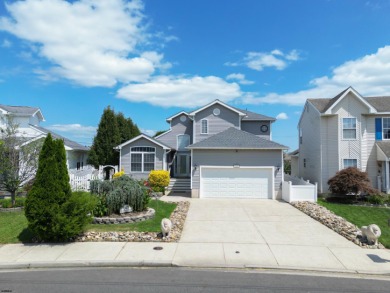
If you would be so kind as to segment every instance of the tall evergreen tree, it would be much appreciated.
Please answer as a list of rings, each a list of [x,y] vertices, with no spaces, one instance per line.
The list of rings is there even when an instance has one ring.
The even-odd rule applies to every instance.
[[[119,160],[118,152],[116,152],[113,148],[120,143],[120,136],[119,129],[117,121],[116,116],[113,110],[109,106],[105,108],[98,126],[97,134],[94,138],[89,157],[88,162],[96,167],[100,165],[117,165]]]
[[[140,134],[140,132],[136,124],[134,124],[131,118],[127,118],[120,112],[116,114],[109,106],[103,112],[94,141],[89,153],[88,162],[96,167],[100,165],[118,165],[119,161],[119,153],[112,148]]]
[[[49,133],[43,145],[39,158],[38,168],[35,180],[31,190],[27,196],[25,214],[29,222],[29,228],[41,239],[56,239],[55,231],[58,224],[56,220],[57,216],[61,213],[61,207],[71,195],[71,189],[69,183],[69,177],[67,171],[64,145],[62,140],[54,141]]]

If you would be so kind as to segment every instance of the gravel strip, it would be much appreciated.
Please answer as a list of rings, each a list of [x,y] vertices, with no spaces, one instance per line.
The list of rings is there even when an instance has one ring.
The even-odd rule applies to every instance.
[[[177,206],[170,216],[173,226],[171,231],[168,236],[163,238],[161,232],[138,232],[134,231],[118,232],[86,232],[76,238],[75,241],[82,242],[101,242],[105,241],[118,242],[179,242],[189,208],[190,204],[191,203],[182,201],[184,202],[176,202]]]
[[[309,202],[291,202],[291,205],[336,232],[350,241],[363,248],[378,249],[382,249],[386,248],[381,244],[375,245],[368,245],[365,238],[364,240],[361,235],[361,230],[355,225],[347,221],[343,218],[335,214],[324,207],[315,203]]]

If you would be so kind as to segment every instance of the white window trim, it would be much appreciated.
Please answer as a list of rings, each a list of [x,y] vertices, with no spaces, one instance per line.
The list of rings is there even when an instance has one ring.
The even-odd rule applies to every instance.
[[[357,126],[357,122],[358,122],[356,117],[343,117],[342,119],[341,117],[342,134],[342,140],[350,141],[353,140],[357,140],[358,138]],[[344,119],[355,119],[355,123],[356,127],[354,128],[344,128]],[[355,130],[355,138],[344,138],[344,130]]]
[[[347,166],[345,166],[345,162],[343,161],[348,160],[356,160],[356,166],[358,169],[358,159],[356,158],[343,158],[342,161],[342,168],[343,166],[342,170],[343,169],[350,167],[354,167],[352,166],[345,167]]]
[[[202,119],[201,122],[200,128],[201,126],[200,133],[203,134],[208,134],[209,132],[209,126],[208,119]],[[206,124],[207,130],[207,132],[203,132],[203,121],[206,121],[207,125]]]
[[[130,148],[130,172],[133,173],[148,173],[151,171],[144,171],[144,155],[147,154],[154,154],[154,161],[153,163],[154,165],[152,170],[155,170],[156,164],[156,149],[155,147],[145,146],[135,146]],[[134,154],[141,154],[141,171],[133,171],[132,168],[132,164],[131,155]],[[135,151],[131,151],[133,150],[131,149],[137,147],[144,147],[153,148],[154,150],[154,152]]]
[[[390,138],[384,138],[384,122],[383,120],[386,119],[390,119],[390,117],[384,117],[380,118],[382,119],[382,132],[381,131],[382,135],[382,140],[390,140]],[[390,128],[386,128],[386,129],[390,129]]]

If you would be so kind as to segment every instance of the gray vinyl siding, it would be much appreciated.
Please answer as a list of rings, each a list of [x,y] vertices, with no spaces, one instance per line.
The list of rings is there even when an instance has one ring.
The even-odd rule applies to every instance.
[[[274,182],[274,189],[278,190],[280,187],[282,179],[283,166],[282,157],[282,150],[238,150],[236,153],[236,150],[193,150],[192,165],[192,189],[200,189],[200,166],[232,166],[236,164],[247,167],[250,166],[271,166],[275,167]],[[277,172],[277,167],[281,168]],[[198,166],[196,170],[194,165]]]
[[[271,124],[270,121],[241,121],[241,130],[248,132],[268,140],[270,139],[271,128]],[[267,132],[263,132],[261,131],[261,127],[262,125],[266,125],[268,127],[268,131]]]
[[[136,141],[123,147],[120,154],[121,158],[121,164],[120,168],[124,169],[125,173],[131,176],[136,179],[145,179],[149,176],[149,172],[143,172],[145,173],[137,172],[131,172],[131,165],[130,151],[131,147],[137,147],[135,146],[146,147],[156,147],[155,166],[155,170],[163,170],[163,163],[164,149],[160,146],[159,146],[144,138],[141,138]]]
[[[223,131],[231,127],[235,127],[239,129],[240,122],[239,121],[240,119],[239,114],[221,105],[213,105],[195,114],[195,132],[194,143],[201,141],[213,135]],[[206,119],[208,120],[208,134],[201,134],[201,120]],[[220,108],[220,113],[217,117],[213,113],[214,108]]]
[[[173,149],[177,149],[177,136],[181,134],[188,134],[190,137],[190,144],[194,143],[193,142],[193,125],[192,120],[187,117],[187,119],[184,123],[180,119],[181,115],[179,116],[174,118],[171,122],[171,130],[168,132],[160,136],[157,140],[160,141],[166,145],[170,146]]]
[[[365,169],[362,169],[367,172],[370,179],[374,188],[382,189],[380,185],[379,187],[377,183],[378,168],[377,153],[377,149],[375,143],[375,117],[368,117],[366,116],[364,120],[365,124],[364,130],[362,138],[363,145],[362,152],[362,161],[365,161]]]
[[[301,119],[299,126],[302,132],[302,145],[299,140],[299,172],[300,176],[307,180],[309,180],[313,183],[317,182],[318,183],[320,182],[321,174],[321,156],[320,123],[320,114],[310,103],[306,103]],[[306,167],[304,162],[304,161],[306,161]]]

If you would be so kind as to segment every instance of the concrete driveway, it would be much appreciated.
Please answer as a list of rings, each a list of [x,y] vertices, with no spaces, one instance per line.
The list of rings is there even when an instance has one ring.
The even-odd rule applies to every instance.
[[[180,242],[174,258],[175,263],[179,265],[235,266],[240,265],[255,267],[259,265],[272,267],[279,266],[295,268],[303,268],[339,270],[359,270],[365,269],[390,271],[390,253],[385,250],[376,250],[376,259],[381,261],[373,261],[368,254],[374,251],[362,249],[346,239],[293,207],[287,203],[269,200],[204,199],[192,201]]]

